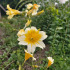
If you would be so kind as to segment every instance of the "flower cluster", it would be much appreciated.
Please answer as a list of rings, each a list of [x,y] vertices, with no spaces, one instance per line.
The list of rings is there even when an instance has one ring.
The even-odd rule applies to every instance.
[[[31,59],[36,60],[36,57],[35,59],[33,55],[36,49],[36,47],[41,47],[39,48],[44,49],[45,48],[45,44],[44,44],[43,40],[47,38],[46,32],[42,31],[39,30],[41,29],[37,29],[37,28],[33,26],[27,27],[30,25],[31,25],[32,20],[31,19],[32,16],[35,15],[39,15],[45,11],[43,10],[38,12],[40,5],[36,4],[33,4],[29,3],[28,5],[27,3],[26,10],[24,12],[25,12],[25,16],[28,17],[27,21],[24,27],[23,28],[22,30],[21,28],[17,34],[18,38],[17,40],[20,42],[17,44],[22,45],[27,45],[27,49],[25,50],[24,48],[25,54],[25,61],[24,62],[28,60],[29,58],[33,58]],[[22,13],[23,14],[23,11],[21,12],[17,10],[10,8],[9,4],[8,6],[7,4],[7,7],[8,11],[7,9],[6,13],[8,16],[9,14],[8,19],[10,19],[14,16]],[[48,57],[49,62],[48,63],[47,67],[46,68],[47,68],[52,65],[50,64],[53,64],[54,60],[54,59],[51,58],[53,57]],[[41,66],[33,65],[33,67],[39,67]],[[19,64],[19,70],[21,66]]]

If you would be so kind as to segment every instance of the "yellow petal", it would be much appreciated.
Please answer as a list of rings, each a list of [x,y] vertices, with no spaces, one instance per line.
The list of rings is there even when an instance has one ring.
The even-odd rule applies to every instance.
[[[25,49],[25,61],[34,56],[31,55],[33,54],[28,53]]]
[[[10,15],[9,14],[8,19],[10,19],[15,15]]]
[[[12,10],[11,9],[9,5],[8,3],[7,8],[8,10]]]
[[[52,62],[49,60],[47,67],[47,69],[50,65],[51,67]]]
[[[26,27],[29,26],[32,20],[28,20],[26,24],[25,25]]]
[[[54,63],[54,59],[51,57],[47,57],[49,61],[48,62],[47,68],[53,64]]]
[[[30,15],[31,14],[33,10],[32,9],[28,11],[27,14],[28,15]]]
[[[37,13],[37,15],[39,15],[43,13],[45,11],[43,10]]]
[[[8,6],[7,4],[7,7],[8,11],[7,9],[6,13],[8,16],[9,14],[8,19],[10,19],[15,15],[17,15],[21,13],[20,11],[10,8],[9,4]]]

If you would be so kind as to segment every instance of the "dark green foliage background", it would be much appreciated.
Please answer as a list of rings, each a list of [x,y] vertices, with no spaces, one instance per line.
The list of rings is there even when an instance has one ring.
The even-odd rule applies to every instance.
[[[0,0],[0,4],[4,6],[5,9],[8,3],[11,7],[12,8],[14,8],[19,1],[20,0]]]

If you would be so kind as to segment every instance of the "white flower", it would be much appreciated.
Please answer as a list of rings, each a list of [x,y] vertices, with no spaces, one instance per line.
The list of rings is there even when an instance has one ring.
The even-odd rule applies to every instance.
[[[27,9],[30,9],[34,6],[30,3],[28,4],[27,5]]]
[[[63,4],[69,0],[59,0],[59,3]]]
[[[27,7],[28,10],[24,11],[26,12],[26,16],[31,14],[32,16],[37,14],[38,8],[39,10],[40,5],[35,4],[31,5],[33,4],[28,4]]]
[[[44,47],[45,49],[45,43],[44,45],[43,40],[47,38],[47,36],[45,32],[44,31],[40,31],[35,28],[37,27],[32,27],[30,28],[26,28],[25,33],[24,35],[19,37],[18,39],[19,43],[19,45],[27,45],[27,51],[30,53],[34,53],[34,52],[37,46],[38,47],[39,47],[43,49]]]
[[[33,10],[32,15],[36,15],[38,10],[40,6],[41,5],[33,4]]]
[[[51,57],[47,57],[49,61],[48,62],[47,68],[53,64],[54,63],[54,59]]]

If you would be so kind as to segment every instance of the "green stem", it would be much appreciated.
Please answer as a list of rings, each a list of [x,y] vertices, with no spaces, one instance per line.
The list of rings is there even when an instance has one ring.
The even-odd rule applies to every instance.
[[[24,66],[25,60],[22,64],[22,68]]]

